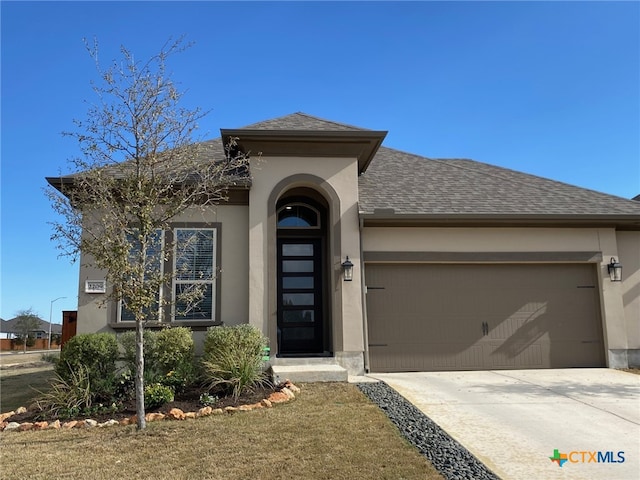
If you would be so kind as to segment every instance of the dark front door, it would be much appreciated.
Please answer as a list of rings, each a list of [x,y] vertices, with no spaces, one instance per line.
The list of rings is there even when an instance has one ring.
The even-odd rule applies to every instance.
[[[278,337],[280,354],[300,354],[319,353],[323,351],[322,247],[321,238],[279,238],[278,243]]]

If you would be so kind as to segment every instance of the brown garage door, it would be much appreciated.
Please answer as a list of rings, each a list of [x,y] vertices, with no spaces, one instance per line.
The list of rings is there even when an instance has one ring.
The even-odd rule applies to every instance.
[[[599,367],[605,365],[595,266],[586,264],[485,265],[366,264],[366,272],[370,367],[372,372],[583,367]]]

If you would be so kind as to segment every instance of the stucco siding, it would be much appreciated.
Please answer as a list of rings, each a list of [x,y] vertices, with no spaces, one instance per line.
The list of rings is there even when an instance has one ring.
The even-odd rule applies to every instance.
[[[617,241],[619,258],[618,259],[623,266],[621,287],[625,321],[627,328],[627,336],[628,348],[631,350],[640,350],[640,232],[625,231],[621,232],[617,232]]]
[[[223,206],[205,208],[191,208],[172,221],[190,224],[216,224],[219,228],[218,240],[221,244],[221,250],[216,281],[220,283],[220,294],[216,301],[220,302],[220,320],[229,326],[248,322],[248,206]],[[84,293],[85,280],[98,280],[106,278],[104,272],[89,266],[91,259],[83,255],[81,261],[78,290],[79,294],[77,334],[114,331],[108,325],[117,320],[117,307],[115,302],[105,302],[105,295]]]
[[[364,347],[362,323],[362,312],[360,274],[358,267],[354,272],[354,282],[341,281],[341,263],[347,254],[355,265],[359,264],[359,245],[357,169],[357,160],[353,158],[325,158],[263,157],[258,165],[252,167],[253,181],[250,193],[249,222],[249,267],[250,271],[249,292],[249,315],[250,323],[260,328],[273,339],[275,335],[276,313],[273,304],[275,297],[274,285],[275,275],[274,265],[270,265],[270,256],[275,255],[275,220],[269,217],[269,210],[276,206],[271,204],[288,190],[295,187],[309,187],[321,193],[329,202],[330,218],[329,239],[331,304],[333,328],[332,339],[334,351],[363,351]],[[336,196],[331,200],[330,191]]]

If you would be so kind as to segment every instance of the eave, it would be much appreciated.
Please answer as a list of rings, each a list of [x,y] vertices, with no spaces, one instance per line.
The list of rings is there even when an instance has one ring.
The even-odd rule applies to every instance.
[[[640,216],[636,215],[546,215],[486,214],[394,214],[385,209],[372,213],[359,213],[364,227],[503,227],[581,228],[614,228],[618,230],[629,230],[636,231],[640,230]]]
[[[387,133],[386,131],[311,131],[289,130],[221,129],[222,141],[226,146],[231,138],[236,138],[238,146],[243,152],[255,154],[260,153],[265,156],[333,157],[356,157],[358,164],[358,174],[362,174],[367,168],[383,141]]]

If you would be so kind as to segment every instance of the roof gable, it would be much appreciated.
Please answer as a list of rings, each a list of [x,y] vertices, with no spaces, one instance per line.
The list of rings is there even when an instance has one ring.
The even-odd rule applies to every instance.
[[[318,117],[312,116],[302,112],[295,113],[256,123],[243,127],[239,130],[292,130],[315,131],[370,131],[370,130],[328,120],[322,119]]]
[[[235,138],[240,149],[245,152],[259,152],[266,156],[327,157],[357,157],[359,175],[365,171],[381,144],[387,132],[364,129],[322,119],[299,112],[293,114],[262,122],[238,129],[221,129],[222,142],[227,144],[230,138]]]

